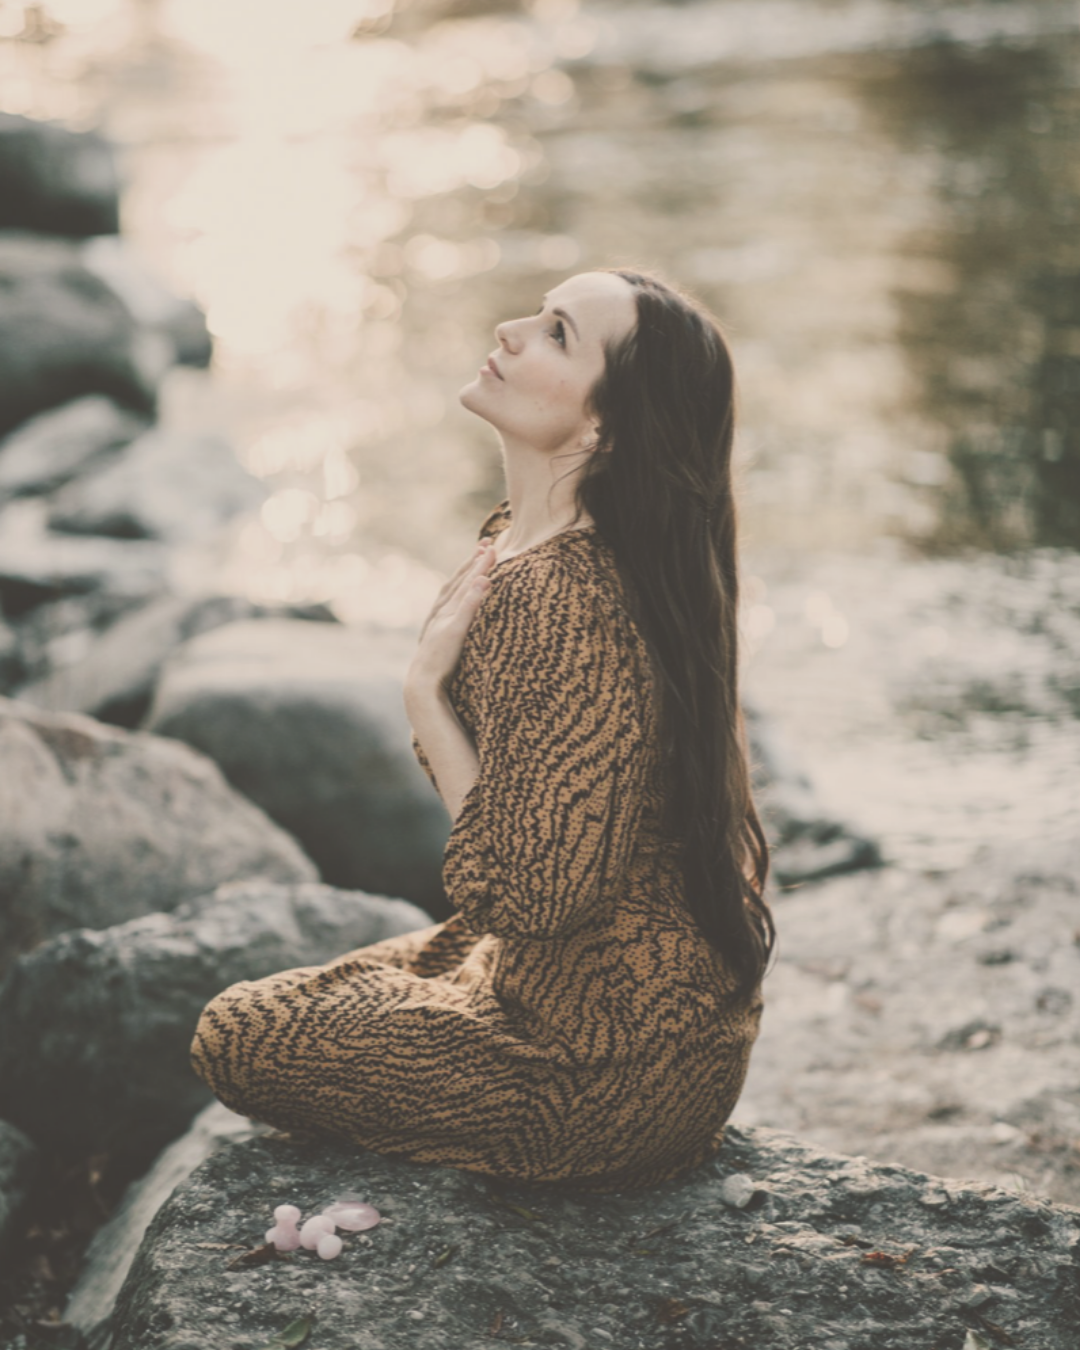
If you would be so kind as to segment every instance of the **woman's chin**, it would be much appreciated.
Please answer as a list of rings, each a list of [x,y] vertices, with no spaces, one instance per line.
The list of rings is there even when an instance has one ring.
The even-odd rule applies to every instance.
[[[459,401],[463,407],[488,421],[485,407],[485,399],[481,381],[478,377],[461,388],[458,395]]]

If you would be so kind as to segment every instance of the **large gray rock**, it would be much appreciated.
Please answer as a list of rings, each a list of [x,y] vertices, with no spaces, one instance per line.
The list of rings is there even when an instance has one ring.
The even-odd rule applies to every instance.
[[[110,536],[126,539],[156,539],[178,544],[206,539],[233,516],[257,506],[267,494],[263,484],[241,467],[228,443],[216,435],[173,432],[157,429],[145,434],[96,470],[90,470],[60,490],[54,499],[48,522],[54,530]]]
[[[268,1128],[232,1112],[216,1101],[199,1113],[186,1133],[164,1150],[147,1174],[129,1187],[118,1209],[94,1237],[86,1253],[83,1269],[65,1307],[64,1321],[82,1331],[92,1344],[98,1339],[111,1314],[116,1298],[151,1220],[177,1186],[218,1148],[266,1133]]]
[[[49,492],[65,483],[101,456],[126,445],[148,427],[147,419],[122,408],[103,395],[92,394],[73,400],[62,407],[34,416],[0,442],[0,502],[11,497]]]
[[[447,910],[441,883],[442,853],[450,827],[446,813],[414,759],[402,699],[402,679],[411,643],[389,641],[362,630],[283,621],[236,624],[202,635],[180,649],[164,669],[146,725],[158,733],[185,741],[215,759],[231,783],[296,836],[332,884],[404,896],[441,917]]]
[[[84,1154],[121,1147],[143,1153],[177,1136],[212,1096],[189,1067],[190,1044],[205,1003],[230,984],[297,966],[321,964],[345,952],[430,924],[429,916],[408,903],[314,885],[284,886],[254,881],[223,887],[168,914],[156,913],[102,931],[80,930],[61,935],[17,960],[0,991],[0,1023],[6,1030],[0,1053],[0,1112],[45,1147]]]
[[[186,641],[200,634],[241,620],[291,614],[299,617],[299,607],[268,607],[239,596],[167,596],[117,620],[73,661],[58,668],[44,678],[19,689],[19,699],[50,710],[81,712],[116,725],[136,727],[148,712],[159,673],[167,658]],[[306,621],[336,622],[330,610],[311,605],[303,616]]]
[[[119,179],[112,149],[100,135],[92,132],[74,132],[55,124],[36,121],[22,116],[0,113],[0,229],[16,229],[76,237],[117,233],[119,229]]]
[[[0,237],[0,436],[37,413],[88,393],[103,393],[140,412],[153,411],[158,383],[172,359],[172,349],[159,336],[140,329],[115,291],[84,265],[77,246],[61,240],[11,234]]]
[[[18,952],[73,926],[101,928],[144,914],[168,910],[227,881],[260,876],[283,882],[311,880],[315,870],[296,844],[255,807],[230,789],[212,762],[173,741],[124,732],[76,715],[47,713],[12,700],[0,701],[0,968]]]
[[[1074,1350],[1080,1314],[1077,1268],[1080,1212],[989,1188],[977,1189],[861,1159],[829,1155],[769,1130],[732,1128],[719,1158],[682,1180],[642,1193],[590,1198],[571,1191],[512,1186],[447,1169],[399,1164],[362,1151],[268,1136],[221,1149],[180,1185],[152,1223],[115,1306],[113,1350],[203,1350],[209,1345],[258,1350],[297,1318],[313,1317],[318,1350],[445,1350],[514,1343],[582,1350],[901,1350],[1016,1345],[1028,1350]],[[240,1249],[260,1246],[275,1204],[292,1202],[310,1216],[345,1192],[364,1197],[392,1221],[346,1239],[343,1254],[329,1263],[302,1251],[260,1266],[227,1268]]]
[[[38,1152],[33,1143],[18,1128],[6,1121],[0,1119],[0,1254],[6,1253],[16,1234],[16,1226],[28,1197],[37,1172]]]
[[[104,594],[128,604],[149,600],[167,589],[169,582],[169,554],[164,544],[147,540],[124,541],[59,534],[46,529],[44,501],[35,498],[9,503],[0,515],[0,608],[7,618],[20,618],[41,605],[71,596]]]

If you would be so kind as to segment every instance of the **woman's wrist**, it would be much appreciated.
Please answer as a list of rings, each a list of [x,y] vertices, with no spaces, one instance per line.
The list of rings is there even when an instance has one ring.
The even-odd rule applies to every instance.
[[[413,720],[415,715],[445,712],[453,712],[445,682],[435,678],[419,676],[411,676],[406,680],[404,688],[404,701],[407,715]]]

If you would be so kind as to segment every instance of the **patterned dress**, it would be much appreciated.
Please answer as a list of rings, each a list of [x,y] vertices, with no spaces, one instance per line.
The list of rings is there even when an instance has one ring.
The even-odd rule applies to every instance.
[[[331,1134],[383,1154],[523,1180],[562,1182],[596,1192],[640,1188],[674,1176],[713,1156],[744,1081],[761,1011],[760,995],[742,996],[685,907],[675,845],[662,833],[656,710],[646,648],[629,615],[613,558],[594,528],[569,530],[494,566],[489,593],[470,628],[449,693],[459,719],[476,742],[480,768],[452,830],[445,853],[444,882],[456,914],[447,922],[346,954],[323,967],[296,969],[226,989],[204,1011],[193,1046],[194,1067],[226,1105],[274,1125]],[[506,503],[486,519],[480,535],[493,536],[510,522]]]

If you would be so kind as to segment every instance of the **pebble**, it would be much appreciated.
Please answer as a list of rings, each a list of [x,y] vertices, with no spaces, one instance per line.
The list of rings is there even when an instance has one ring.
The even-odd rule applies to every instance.
[[[720,1197],[724,1204],[736,1209],[745,1209],[759,1191],[750,1178],[742,1173],[734,1173],[723,1181],[720,1191]]]

